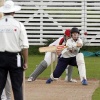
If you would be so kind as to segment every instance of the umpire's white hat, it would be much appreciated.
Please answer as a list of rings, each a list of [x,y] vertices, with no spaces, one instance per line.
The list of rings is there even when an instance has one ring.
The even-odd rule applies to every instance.
[[[14,5],[14,2],[11,0],[7,0],[4,4],[4,6],[0,7],[0,12],[4,13],[8,13],[18,11],[21,9],[21,6]]]

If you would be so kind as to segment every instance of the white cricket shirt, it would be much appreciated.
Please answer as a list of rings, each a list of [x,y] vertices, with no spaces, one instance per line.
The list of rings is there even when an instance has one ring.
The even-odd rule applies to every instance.
[[[9,52],[19,52],[24,48],[29,48],[29,47],[26,31],[24,25],[20,22],[19,22],[13,18],[14,17],[10,15],[8,16],[4,16],[0,21],[0,52],[8,51]]]
[[[61,55],[62,53],[61,57],[66,58],[75,57],[78,53],[80,49],[79,47],[75,47],[75,49],[71,52],[72,51],[68,50],[68,48],[66,48],[62,51]],[[83,43],[81,39],[79,37],[78,40],[76,42],[71,38],[67,40],[66,45],[66,46],[70,45],[73,46],[74,44],[81,43],[83,46]]]

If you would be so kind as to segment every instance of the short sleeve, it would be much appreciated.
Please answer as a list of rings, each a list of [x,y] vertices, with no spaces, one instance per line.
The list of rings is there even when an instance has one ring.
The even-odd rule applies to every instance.
[[[21,25],[20,30],[20,46],[22,49],[25,48],[29,48],[29,45],[27,35],[26,30],[23,24],[20,22],[20,27]]]

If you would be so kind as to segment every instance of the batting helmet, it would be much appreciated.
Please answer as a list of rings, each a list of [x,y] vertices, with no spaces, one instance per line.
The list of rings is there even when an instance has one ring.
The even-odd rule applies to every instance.
[[[71,29],[71,34],[75,32],[79,34],[80,34],[80,32],[78,28],[75,27]]]
[[[66,36],[70,37],[71,30],[70,29],[66,29],[66,30],[64,34]]]

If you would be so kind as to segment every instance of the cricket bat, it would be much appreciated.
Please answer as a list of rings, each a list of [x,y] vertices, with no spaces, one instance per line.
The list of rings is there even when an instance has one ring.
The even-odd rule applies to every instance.
[[[59,49],[63,49],[68,46],[58,45],[60,46],[51,46],[41,47],[39,48],[39,52],[57,52],[55,51]]]
[[[55,52],[57,48],[56,46],[48,46],[46,47],[41,47],[39,48],[39,52]]]

